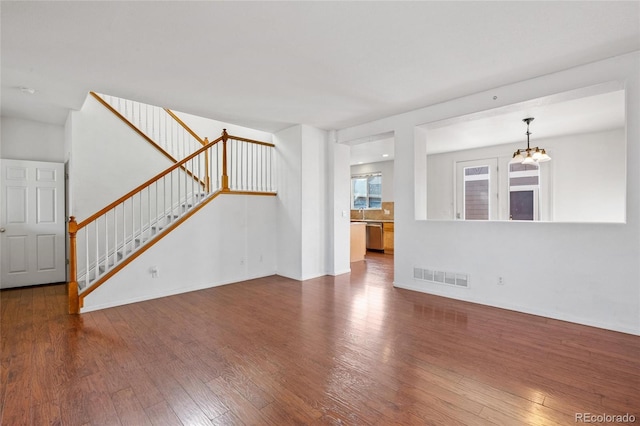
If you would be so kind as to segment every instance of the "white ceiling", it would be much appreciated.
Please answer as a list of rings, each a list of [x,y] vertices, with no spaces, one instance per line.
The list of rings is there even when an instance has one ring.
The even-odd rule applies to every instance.
[[[560,2],[213,2],[133,2],[1,1],[1,39],[2,115],[63,125],[70,109],[79,109],[89,89],[271,132],[299,123],[326,129],[340,129],[589,62],[640,49],[640,2]],[[32,96],[19,91],[19,85],[36,89]]]
[[[352,165],[372,163],[386,161],[390,161],[394,159],[394,137],[386,137],[384,138],[351,145],[350,154],[350,164]]]
[[[535,100],[497,110],[483,112],[481,117],[459,117],[444,123],[436,123],[424,126],[427,130],[427,154],[434,154],[516,142],[521,142],[522,148],[526,148],[526,125],[522,120],[528,117],[535,118],[530,124],[531,147],[536,146],[538,140],[547,138],[609,130],[625,127],[625,90],[615,91],[560,101]],[[552,97],[561,98],[561,94]]]

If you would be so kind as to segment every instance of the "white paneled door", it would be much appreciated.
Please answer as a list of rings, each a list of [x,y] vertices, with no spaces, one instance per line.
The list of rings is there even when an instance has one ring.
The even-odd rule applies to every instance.
[[[0,288],[7,288],[49,283],[62,282],[66,280],[64,185],[64,164],[56,163],[1,159],[0,164],[1,171],[0,246],[1,267],[0,276]]]

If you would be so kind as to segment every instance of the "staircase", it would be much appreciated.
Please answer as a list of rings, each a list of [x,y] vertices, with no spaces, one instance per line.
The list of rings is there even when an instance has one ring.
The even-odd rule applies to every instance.
[[[170,149],[179,145],[165,137],[159,137],[165,142],[153,144],[167,147],[166,153],[176,162],[170,167],[79,223],[72,215],[69,222],[70,248],[70,276],[68,287],[70,313],[80,313],[85,298],[110,278],[211,201],[222,194],[276,195],[274,173],[274,144],[229,135],[224,129],[220,137],[210,142],[206,139],[201,139],[180,121],[179,125],[184,131],[175,134],[190,134],[199,147],[186,144],[175,150]],[[130,117],[143,123],[150,120],[158,110],[145,116],[140,106],[137,117]],[[146,133],[149,128],[134,126],[143,137],[151,139]],[[110,106],[128,125],[133,126],[133,122]],[[179,161],[174,158],[187,152],[192,146],[196,149]],[[126,114],[136,108],[135,104],[127,104]],[[152,131],[155,136],[161,135]],[[91,94],[100,97],[104,95]]]
[[[182,204],[180,210],[179,214],[168,214],[156,222],[152,225],[148,225],[144,231],[126,244],[122,244],[115,248],[115,253],[112,251],[110,255],[106,256],[106,263],[103,256],[102,261],[92,263],[91,267],[85,267],[78,279],[79,292],[81,293],[103,275],[125,259],[129,257],[144,245],[182,216],[191,210],[195,204]],[[197,200],[204,197],[208,194],[200,193],[195,195]]]

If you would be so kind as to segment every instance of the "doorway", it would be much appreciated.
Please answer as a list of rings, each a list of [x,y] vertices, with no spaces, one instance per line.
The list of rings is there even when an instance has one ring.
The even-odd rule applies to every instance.
[[[0,198],[2,205],[0,212],[0,288],[7,288],[50,283],[62,282],[66,280],[65,225],[65,198],[64,163],[57,163],[1,159],[0,164]]]

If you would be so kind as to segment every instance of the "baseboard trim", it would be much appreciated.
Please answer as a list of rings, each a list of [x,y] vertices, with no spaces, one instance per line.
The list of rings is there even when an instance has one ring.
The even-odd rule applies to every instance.
[[[436,296],[498,308],[537,316],[562,321],[623,333],[640,336],[640,329],[636,329],[622,325],[616,324],[606,324],[588,319],[567,314],[551,312],[540,309],[535,309],[514,304],[500,303],[472,297],[460,298],[454,297],[449,294],[440,293],[405,283],[399,283],[394,281],[393,287],[419,292]]]
[[[226,285],[238,283],[254,279],[272,276],[276,273],[271,273],[266,275],[259,275],[251,276],[238,280],[229,280],[187,287],[177,288],[143,296],[94,306],[88,306],[81,308],[81,314],[104,309],[135,303],[186,293]]]

